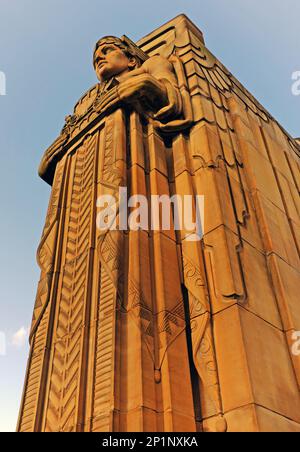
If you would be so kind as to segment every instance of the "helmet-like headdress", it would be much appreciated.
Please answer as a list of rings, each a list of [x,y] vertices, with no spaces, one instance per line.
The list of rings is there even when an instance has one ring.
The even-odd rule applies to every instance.
[[[127,36],[124,35],[120,38],[112,36],[105,36],[99,39],[96,44],[94,51],[94,55],[93,62],[95,68],[95,54],[99,46],[105,44],[113,44],[119,48],[129,57],[135,57],[137,61],[137,65],[140,66],[149,58],[147,54],[142,51],[134,42],[130,40]]]

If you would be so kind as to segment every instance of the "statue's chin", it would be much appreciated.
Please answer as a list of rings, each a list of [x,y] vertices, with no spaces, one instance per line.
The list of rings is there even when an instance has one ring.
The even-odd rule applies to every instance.
[[[128,68],[118,70],[110,71],[103,67],[101,70],[97,71],[97,77],[100,82],[104,82],[109,80],[113,77],[121,77],[121,76],[126,74],[129,72]]]
[[[102,69],[98,69],[97,73],[97,77],[101,83],[107,80],[111,77],[111,73],[108,71],[107,71],[105,67],[100,68]]]
[[[107,81],[111,79],[115,74],[106,74],[104,75],[99,75],[98,78],[101,83],[102,81],[102,83]]]

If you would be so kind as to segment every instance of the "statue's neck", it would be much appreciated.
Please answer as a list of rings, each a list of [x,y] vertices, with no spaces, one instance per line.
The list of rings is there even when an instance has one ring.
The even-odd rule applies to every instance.
[[[108,91],[119,84],[119,81],[117,77],[113,77],[108,80],[104,81],[100,83],[101,91],[104,92]]]

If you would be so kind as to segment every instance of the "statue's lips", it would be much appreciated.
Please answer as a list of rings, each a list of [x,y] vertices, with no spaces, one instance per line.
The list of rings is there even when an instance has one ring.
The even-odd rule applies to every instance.
[[[102,62],[98,64],[98,69],[100,69],[104,67],[107,63],[106,61],[104,62]]]

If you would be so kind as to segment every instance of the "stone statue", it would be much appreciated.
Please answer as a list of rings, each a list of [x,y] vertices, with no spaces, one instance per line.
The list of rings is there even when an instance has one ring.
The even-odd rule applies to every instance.
[[[233,429],[235,414],[226,416],[228,411],[241,408],[249,398],[238,399],[250,385],[239,386],[237,380],[243,369],[225,347],[230,333],[219,327],[224,312],[233,316],[229,323],[241,361],[246,355],[235,309],[250,302],[255,305],[252,282],[245,277],[247,243],[259,243],[258,225],[245,180],[252,180],[244,168],[243,159],[250,156],[238,143],[250,135],[243,124],[247,115],[256,123],[269,124],[271,117],[206,48],[200,30],[182,14],[135,44],[127,37],[106,36],[97,41],[92,61],[99,82],[84,94],[66,120],[60,135],[44,154],[39,170],[40,176],[53,187],[44,230],[37,255],[41,271],[30,336],[31,348],[18,429],[22,431],[224,431]],[[142,196],[204,195],[208,208],[205,218],[205,235],[202,241],[190,241],[188,231],[175,229],[172,223],[169,230],[144,228],[136,230],[98,230],[96,221],[99,197],[111,195],[116,199],[116,216],[120,222],[120,188],[126,187],[129,197]],[[230,397],[233,380],[239,395]],[[261,285],[265,269],[260,267],[258,279]],[[265,275],[264,282],[267,287],[269,276]],[[295,140],[290,146],[298,149]],[[260,203],[254,209],[260,213]],[[261,230],[267,230],[262,221]]]
[[[168,168],[174,156],[168,154],[165,142],[174,136],[177,148],[182,147],[178,133],[190,127],[193,121],[190,97],[186,91],[181,61],[177,56],[147,55],[126,36],[119,38],[108,36],[98,40],[94,51],[93,62],[99,83],[79,101],[72,115],[67,116],[61,135],[45,153],[39,169],[40,176],[53,186],[47,221],[38,253],[38,261],[42,270],[31,331],[31,340],[36,342],[43,320],[49,323],[49,317],[56,315],[56,341],[62,341],[64,351],[56,349],[48,359],[52,370],[48,395],[44,394],[48,402],[42,422],[36,418],[37,428],[45,430],[74,428],[75,416],[67,420],[62,411],[53,425],[52,416],[57,411],[50,398],[62,397],[70,382],[62,381],[57,394],[53,378],[62,378],[59,369],[62,356],[69,360],[69,350],[64,340],[75,326],[64,316],[75,308],[80,314],[78,328],[83,321],[86,309],[96,309],[94,314],[98,319],[95,332],[96,346],[94,360],[100,360],[104,350],[99,346],[109,332],[114,341],[106,346],[106,362],[94,369],[93,406],[90,430],[113,429],[111,406],[123,405],[121,400],[110,398],[103,404],[95,398],[104,381],[112,391],[117,383],[123,385],[130,379],[133,392],[124,405],[129,406],[141,402],[143,381],[149,371],[153,372],[153,382],[163,394],[169,385],[176,387],[182,378],[188,383],[177,402],[168,396],[163,403],[179,411],[177,415],[165,414],[162,428],[170,431],[178,429],[195,430],[197,426],[194,409],[190,369],[185,330],[191,314],[195,325],[199,314],[199,325],[190,336],[194,346],[194,365],[208,390],[207,416],[215,415],[218,423],[221,408],[215,370],[212,339],[209,327],[209,314],[199,262],[190,260],[187,253],[179,259],[175,232],[153,234],[142,231],[130,231],[127,235],[120,231],[96,232],[91,242],[84,243],[80,238],[85,232],[79,228],[81,193],[88,189],[89,198],[83,195],[88,203],[96,203],[96,194],[92,194],[84,166],[88,152],[94,161],[99,147],[98,163],[90,177],[98,181],[97,195],[112,193],[116,195],[119,186],[130,186],[132,193],[146,193],[146,184],[150,184],[148,190],[156,194],[170,194]],[[117,353],[127,354],[121,343],[121,331],[127,323],[130,330],[132,344],[141,344],[128,363],[130,373],[123,375],[121,369],[106,373],[106,366],[117,360]],[[99,259],[89,271],[86,266],[77,268],[76,260],[93,242]],[[96,277],[98,294],[93,303],[89,294],[86,302],[73,296],[82,284],[89,291],[88,279]],[[190,313],[186,319],[187,292],[182,291],[182,272],[186,272],[188,284],[195,285],[191,290]],[[149,422],[149,428],[155,429],[155,416],[149,416],[141,409],[134,423]],[[97,138],[87,132],[96,117],[104,122]],[[70,205],[69,219],[61,232],[62,213],[66,204]],[[165,277],[151,288],[152,271],[165,273]],[[140,353],[142,361],[148,362],[144,370],[142,362],[137,374],[132,373],[134,363]],[[104,294],[110,294],[109,315],[102,311]],[[64,262],[64,276],[58,276],[58,254]],[[85,139],[81,148],[77,148],[76,142],[83,132]],[[179,370],[169,375],[166,366],[171,365]],[[203,365],[199,364],[200,347],[203,348]],[[61,242],[60,234],[67,240],[65,248]],[[181,421],[180,410],[187,411]],[[90,204],[89,215],[95,208]],[[66,196],[71,196],[68,202],[63,200]],[[89,115],[88,123],[81,126]],[[74,143],[76,151],[70,151]],[[77,281],[78,271],[82,279]],[[86,230],[93,227],[87,223]],[[136,391],[141,383],[141,392]],[[154,398],[150,404],[154,408]],[[57,284],[63,284],[59,290]]]
[[[165,122],[172,118],[176,118],[182,112],[182,104],[173,67],[171,63],[164,57],[156,56],[150,58],[134,45],[127,37],[119,38],[109,36],[101,39],[97,42],[94,53],[93,64],[100,83],[97,104],[97,111],[105,114],[114,108],[124,105],[133,107],[142,114],[157,120]],[[39,169],[39,174],[43,179],[49,171],[52,163],[60,157],[69,132],[70,126],[75,125],[77,119],[69,115],[61,135],[46,152]]]

